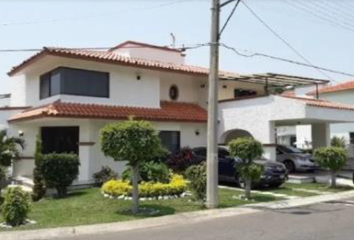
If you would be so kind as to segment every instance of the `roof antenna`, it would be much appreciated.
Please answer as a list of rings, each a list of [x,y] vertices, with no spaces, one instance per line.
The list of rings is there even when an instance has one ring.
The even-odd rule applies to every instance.
[[[170,35],[172,39],[172,48],[175,48],[176,42],[176,38],[174,34],[172,33],[170,33]]]

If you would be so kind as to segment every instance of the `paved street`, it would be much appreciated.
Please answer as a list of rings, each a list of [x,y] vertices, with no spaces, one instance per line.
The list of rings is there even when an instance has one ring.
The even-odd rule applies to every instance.
[[[226,240],[230,239],[245,240],[301,240],[314,240],[318,239],[323,240],[331,239],[342,240],[349,240],[353,239],[354,233],[354,198],[340,202],[324,203],[293,209],[260,212],[247,215],[224,218],[189,224],[174,226],[163,227],[111,234],[87,236],[73,238],[61,239],[62,240],[114,240],[118,239],[141,240],[145,240],[149,239],[156,240],[178,240],[182,239],[205,240]]]

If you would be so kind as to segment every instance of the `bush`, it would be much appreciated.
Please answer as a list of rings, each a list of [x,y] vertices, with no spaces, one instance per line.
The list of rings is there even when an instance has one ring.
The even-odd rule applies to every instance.
[[[4,219],[7,224],[13,226],[18,226],[25,223],[28,214],[30,210],[30,199],[29,195],[18,187],[14,188],[9,188],[6,192],[3,205],[2,204],[1,212]]]
[[[67,187],[71,185],[73,181],[77,178],[79,171],[79,167],[80,163],[77,155],[73,154],[61,154],[54,153],[50,154],[43,155],[42,161],[39,167],[40,172],[43,177],[46,186],[50,188],[55,188],[57,191],[59,199],[60,198],[65,196],[67,192]]]
[[[340,137],[335,136],[333,137],[332,137],[330,146],[331,145],[333,147],[346,148],[346,141],[344,137]]]
[[[43,197],[46,193],[46,189],[43,177],[41,173],[39,168],[42,161],[43,156],[42,151],[42,143],[39,137],[37,136],[35,152],[34,157],[35,161],[35,167],[33,171],[33,181],[34,183],[32,195],[32,200],[34,201],[38,201],[43,198]]]
[[[202,164],[192,166],[187,169],[186,174],[187,177],[190,181],[190,186],[194,196],[197,200],[204,201],[206,197],[206,183],[207,179],[206,170],[206,163],[200,163]]]
[[[347,161],[347,153],[345,149],[338,147],[322,147],[324,148],[319,148],[315,150],[314,154],[315,160],[321,167],[329,169],[331,172],[332,181],[331,182],[332,187],[336,187],[336,173],[342,169],[345,165]]]
[[[193,158],[193,154],[191,149],[188,147],[184,147],[178,152],[169,155],[166,161],[166,163],[170,169],[171,168],[174,172],[180,173],[184,172],[186,169],[193,165],[197,165],[201,163],[202,161],[198,159]]]
[[[151,197],[166,196],[179,195],[186,191],[187,184],[184,178],[181,175],[173,174],[169,183],[151,182],[142,182],[139,186],[139,193],[140,197]],[[111,180],[102,185],[102,192],[111,196],[117,197],[120,196],[132,196],[132,187],[128,181],[122,180]]]
[[[102,184],[110,180],[116,179],[118,178],[118,174],[109,167],[107,166],[103,166],[100,171],[93,174],[93,179],[94,177],[95,182],[98,186],[102,186]]]
[[[139,181],[150,182],[160,182],[165,183],[169,182],[170,176],[170,172],[166,164],[162,163],[152,162],[146,162],[141,164],[139,170],[139,177],[140,177]],[[123,172],[122,177],[125,180],[131,180],[131,168],[128,168]]]

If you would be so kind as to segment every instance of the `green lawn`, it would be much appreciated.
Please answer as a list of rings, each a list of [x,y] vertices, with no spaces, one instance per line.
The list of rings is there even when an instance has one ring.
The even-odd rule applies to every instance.
[[[84,225],[89,224],[125,221],[173,214],[177,213],[194,211],[204,209],[203,205],[192,201],[188,201],[191,197],[171,200],[151,201],[141,202],[141,207],[159,211],[153,215],[143,215],[133,216],[128,211],[131,205],[131,201],[114,200],[103,197],[98,189],[91,189],[79,190],[72,192],[66,199],[44,199],[39,202],[33,204],[32,212],[29,217],[31,220],[35,220],[37,224],[29,226],[20,227],[12,230],[32,229]],[[220,189],[220,208],[234,207],[250,203],[273,201],[281,199],[276,197],[253,194],[254,200],[251,202],[232,198],[242,194],[242,192],[224,189]],[[4,221],[0,217],[0,222]],[[1,232],[6,229],[0,229]]]

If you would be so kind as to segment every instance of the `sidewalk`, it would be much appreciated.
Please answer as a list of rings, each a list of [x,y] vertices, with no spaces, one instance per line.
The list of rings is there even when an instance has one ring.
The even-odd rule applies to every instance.
[[[252,204],[241,207],[198,211],[167,216],[124,222],[104,224],[90,225],[71,227],[57,228],[51,229],[33,230],[6,232],[0,233],[0,240],[39,240],[50,239],[80,236],[83,235],[112,233],[117,232],[134,230],[164,226],[177,225],[192,223],[213,219],[249,214],[253,214],[265,210],[270,210],[292,208],[324,202],[346,199],[354,197],[354,190],[345,192],[298,199],[286,200],[268,203]]]

